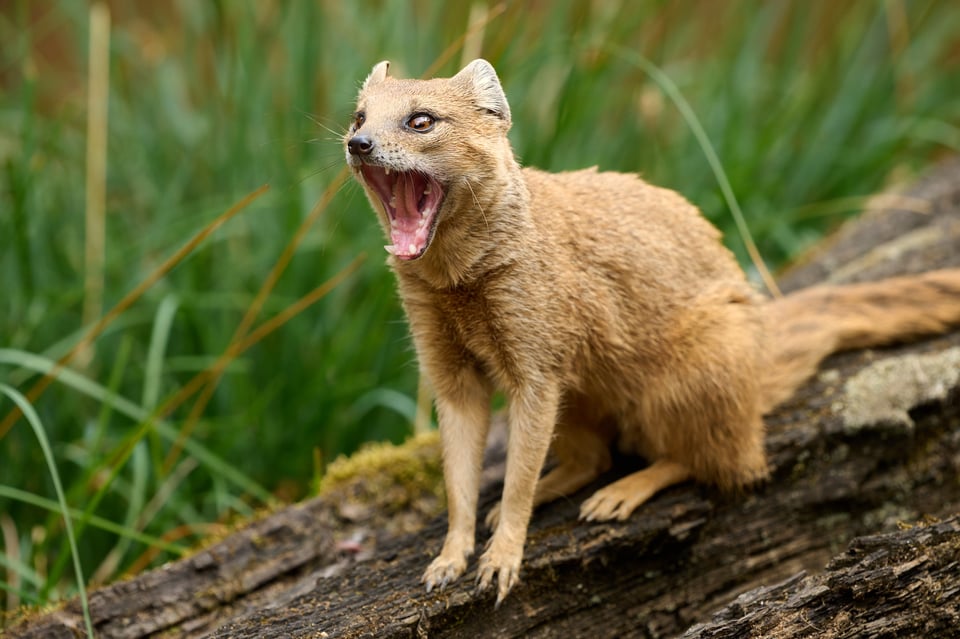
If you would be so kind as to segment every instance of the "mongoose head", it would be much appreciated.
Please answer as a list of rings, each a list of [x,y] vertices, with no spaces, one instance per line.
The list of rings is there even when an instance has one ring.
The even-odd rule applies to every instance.
[[[391,242],[385,249],[402,261],[419,259],[429,248],[438,227],[458,211],[483,208],[476,196],[479,189],[507,156],[512,157],[506,134],[510,126],[510,109],[495,70],[487,61],[478,58],[452,77],[427,80],[396,79],[389,76],[389,61],[378,62],[361,87],[353,122],[344,138],[347,162],[364,188]]]

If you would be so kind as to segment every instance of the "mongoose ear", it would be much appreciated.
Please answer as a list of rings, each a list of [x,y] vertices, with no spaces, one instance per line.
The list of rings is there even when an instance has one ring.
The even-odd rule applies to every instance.
[[[471,62],[452,78],[455,81],[465,84],[470,87],[474,95],[478,106],[487,111],[498,116],[508,124],[511,120],[510,107],[495,70],[489,62],[483,59],[477,59]]]
[[[389,74],[389,68],[390,64],[389,61],[384,60],[376,64],[369,75],[364,82],[362,88],[363,89],[383,81]]]

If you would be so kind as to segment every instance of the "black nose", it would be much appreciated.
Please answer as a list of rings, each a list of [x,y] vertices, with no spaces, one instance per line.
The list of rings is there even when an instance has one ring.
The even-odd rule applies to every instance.
[[[364,135],[356,135],[348,141],[348,149],[351,155],[369,155],[372,151],[374,147],[374,143],[372,139]]]

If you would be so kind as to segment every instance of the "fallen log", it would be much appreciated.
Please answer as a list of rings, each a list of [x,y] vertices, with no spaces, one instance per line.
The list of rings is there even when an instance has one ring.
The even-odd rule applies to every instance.
[[[925,517],[947,518],[960,512],[960,333],[887,349],[841,354],[829,359],[819,376],[768,418],[768,451],[773,471],[770,481],[745,495],[726,496],[691,483],[666,490],[623,523],[577,523],[578,503],[600,484],[639,468],[640,460],[621,458],[607,477],[572,498],[545,506],[533,516],[520,584],[495,613],[492,593],[474,593],[474,569],[443,592],[425,593],[418,578],[443,541],[445,516],[429,517],[430,490],[402,498],[402,508],[362,507],[337,492],[275,513],[194,556],[92,593],[91,606],[98,637],[271,637],[655,637],[714,632],[708,623],[750,624],[777,611],[762,604],[776,593],[781,604],[829,581],[843,561],[827,562],[857,536],[883,534]],[[877,208],[844,228],[781,281],[788,290],[821,281],[855,281],[960,264],[960,162],[942,166],[907,194],[911,208]],[[79,609],[74,601],[58,611],[27,620],[8,630],[13,637],[82,637]],[[502,457],[502,432],[490,451],[489,478],[480,498],[485,510],[498,498],[497,460]],[[943,592],[957,593],[959,571],[955,567],[928,573]],[[913,606],[933,605],[935,588],[916,588],[903,594]],[[427,464],[438,455],[435,442],[411,448]],[[882,609],[877,617],[864,607],[859,623],[877,623],[893,614]],[[856,605],[850,590],[831,591],[839,605]],[[794,636],[772,624],[764,636]],[[489,534],[477,534],[480,548]]]

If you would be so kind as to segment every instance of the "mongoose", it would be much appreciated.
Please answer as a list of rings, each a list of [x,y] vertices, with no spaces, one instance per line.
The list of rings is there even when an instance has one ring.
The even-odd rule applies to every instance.
[[[766,300],[750,286],[730,251],[721,244],[720,234],[682,195],[648,184],[635,175],[589,169],[555,174],[519,166],[508,141],[511,110],[493,66],[477,59],[450,78],[416,80],[391,78],[386,60],[376,65],[360,89],[354,120],[344,138],[346,160],[368,196],[388,239],[388,263],[394,269],[422,371],[435,389],[450,526],[442,550],[422,577],[428,591],[460,577],[473,553],[480,472],[494,390],[501,390],[508,399],[509,439],[502,502],[486,517],[494,532],[478,564],[477,582],[485,590],[498,577],[498,604],[517,581],[532,507],[579,490],[610,467],[612,444],[647,458],[650,466],[598,490],[581,505],[580,518],[590,521],[624,519],[660,489],[690,479],[729,488],[743,487],[767,476],[762,415],[793,392],[830,352],[941,331],[960,320],[960,268],[860,285],[815,288],[775,301]],[[540,478],[550,446],[558,464]]]

